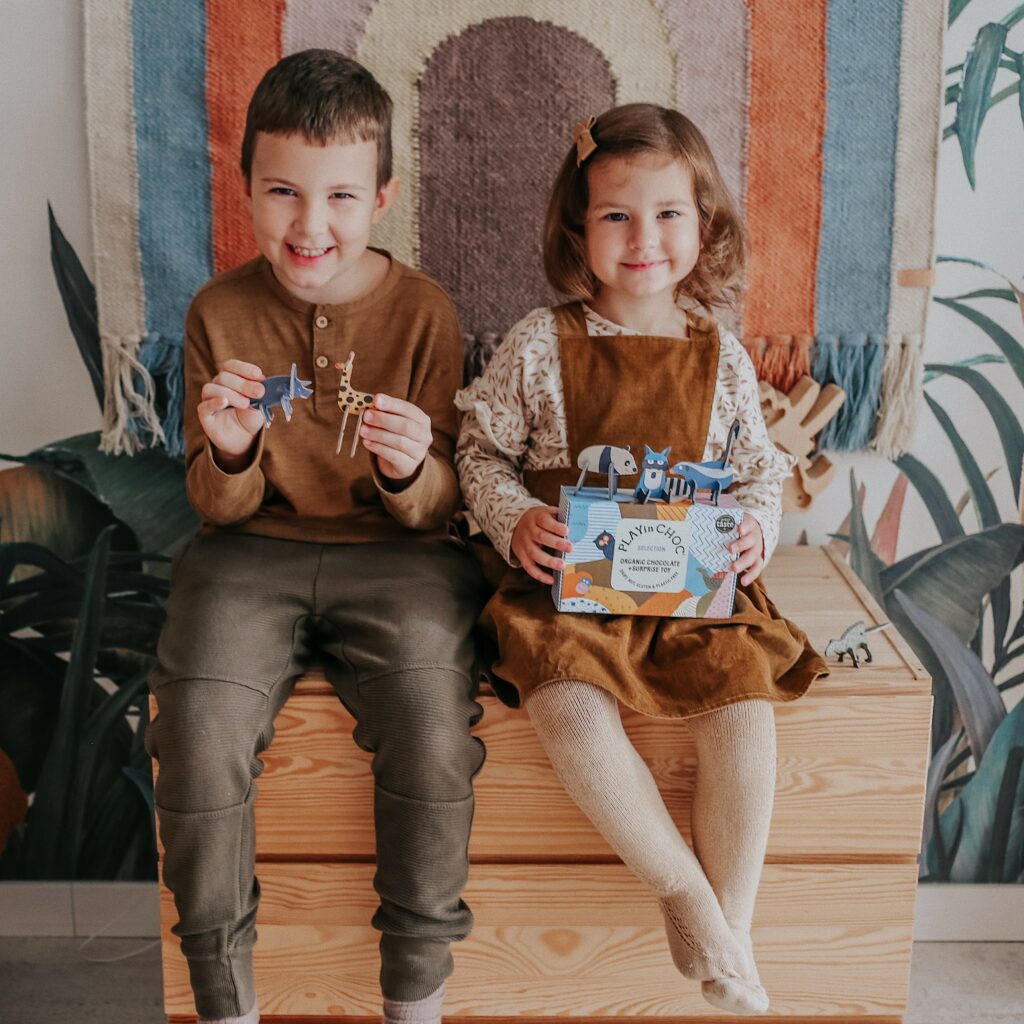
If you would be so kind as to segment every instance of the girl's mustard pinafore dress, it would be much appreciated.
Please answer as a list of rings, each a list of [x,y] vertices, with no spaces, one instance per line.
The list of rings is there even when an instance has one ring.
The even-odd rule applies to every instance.
[[[801,630],[781,616],[758,580],[749,586],[737,586],[734,613],[729,619],[713,619],[557,613],[549,589],[518,569],[509,569],[481,615],[480,626],[500,652],[489,674],[497,696],[515,708],[535,689],[554,680],[577,679],[599,686],[636,711],[652,717],[688,717],[745,699],[793,700],[828,668]],[[640,335],[589,336],[580,303],[571,303],[555,309],[571,467],[584,447],[597,444],[630,445],[633,452],[643,452],[645,443],[659,449],[672,445],[672,460],[702,461],[717,380],[719,337],[714,321],[690,314],[688,339]],[[534,496],[557,507],[560,486],[576,484],[577,469],[525,471],[524,482]]]

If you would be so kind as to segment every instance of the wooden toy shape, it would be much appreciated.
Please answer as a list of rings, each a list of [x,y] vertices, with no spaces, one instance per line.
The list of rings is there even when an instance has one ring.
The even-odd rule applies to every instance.
[[[822,453],[813,454],[816,434],[835,416],[845,400],[845,391],[832,383],[822,388],[811,376],[803,376],[787,394],[776,389],[764,381],[758,382],[762,410],[771,440],[781,449],[798,459],[793,473],[783,484],[783,509],[787,512],[804,510],[810,506],[815,496],[827,487],[834,474],[834,466]]]
[[[350,457],[354,456],[360,437],[360,431],[365,411],[373,406],[374,395],[353,390],[350,382],[354,358],[353,350],[344,364],[336,363],[335,368],[341,370],[341,377],[338,388],[337,403],[343,414],[336,449],[336,454],[340,453],[348,419],[350,412],[359,412],[354,436],[350,450]]]

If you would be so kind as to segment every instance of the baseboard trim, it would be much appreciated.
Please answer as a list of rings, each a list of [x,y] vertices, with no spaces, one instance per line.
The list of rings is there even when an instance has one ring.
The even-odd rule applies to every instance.
[[[973,941],[1024,942],[1024,884],[971,884],[923,883],[917,887],[913,940],[921,942],[969,942]]]
[[[0,936],[156,937],[160,935],[158,886],[151,882],[0,882]],[[985,941],[1024,942],[1024,885],[921,884],[917,890],[913,940],[923,942]]]
[[[156,937],[160,934],[158,885],[154,882],[2,882],[0,886],[0,936]]]

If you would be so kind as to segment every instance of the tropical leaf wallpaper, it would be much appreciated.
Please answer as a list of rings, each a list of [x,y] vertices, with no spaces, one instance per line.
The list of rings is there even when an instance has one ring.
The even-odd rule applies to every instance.
[[[851,512],[836,536],[848,548],[851,565],[886,610],[933,677],[932,758],[928,773],[920,878],[929,882],[1024,883],[1024,605],[1020,596],[1024,555],[1024,493],[1021,486],[1024,435],[1019,412],[1024,406],[1024,299],[1019,266],[1004,274],[981,255],[938,255],[938,291],[932,300],[961,319],[965,347],[977,353],[954,362],[925,363],[924,401],[949,450],[910,451],[894,460],[900,473],[869,540],[862,512],[865,494],[851,475]],[[971,190],[985,189],[985,168],[979,161],[979,145],[991,110],[1004,102],[1017,101],[1024,122],[1024,56],[1024,5],[1009,5],[1004,17],[981,25],[968,52],[947,68],[945,146],[958,146],[964,175]],[[919,524],[900,522],[908,486],[918,492],[940,542],[895,559],[901,528],[916,535]],[[977,284],[961,294],[941,294],[944,268],[970,268]],[[937,381],[956,382],[955,401],[943,403],[930,392]],[[948,13],[952,25],[972,0],[953,0]],[[964,438],[977,436],[979,425],[990,442],[980,446]],[[938,468],[938,458],[948,467],[950,451],[957,473]]]

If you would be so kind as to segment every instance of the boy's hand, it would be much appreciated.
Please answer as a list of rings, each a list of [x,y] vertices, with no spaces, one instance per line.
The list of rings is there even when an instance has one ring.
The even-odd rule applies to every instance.
[[[263,374],[259,367],[249,363],[233,359],[225,362],[213,380],[203,385],[197,412],[201,426],[213,446],[216,460],[221,467],[229,471],[239,469],[256,436],[265,421],[260,411],[249,406],[250,398],[260,398],[264,394]]]
[[[400,481],[412,476],[424,460],[432,442],[431,422],[429,416],[416,406],[406,401],[378,393],[374,398],[374,405],[364,413],[360,432],[365,447],[376,456],[381,474],[391,480]]]
[[[730,552],[738,556],[731,566],[733,573],[747,572],[740,580],[740,584],[747,585],[757,579],[765,568],[764,553],[764,542],[762,530],[756,518],[746,513],[738,529],[739,537],[729,545]]]
[[[542,583],[551,584],[554,576],[545,572],[542,566],[554,569],[564,569],[565,563],[563,559],[544,550],[545,547],[568,553],[574,547],[567,539],[568,527],[557,520],[558,508],[551,506],[530,508],[520,518],[513,533],[511,549],[529,575]]]

